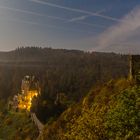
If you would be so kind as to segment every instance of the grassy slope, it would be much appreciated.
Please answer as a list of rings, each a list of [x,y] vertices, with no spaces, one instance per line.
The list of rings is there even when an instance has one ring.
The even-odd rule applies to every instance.
[[[4,140],[27,140],[25,139],[31,140],[35,140],[38,135],[37,129],[36,128],[27,114],[23,112],[6,112],[3,114],[2,112],[0,115],[0,138]]]
[[[46,124],[43,135],[43,139],[52,140],[96,140],[113,139],[111,140],[118,139],[134,139],[138,136],[140,131],[140,127],[138,124],[140,121],[140,88],[136,86],[131,82],[125,79],[121,79],[117,81],[111,81],[101,87],[98,87],[92,90],[80,103],[75,105],[71,107],[62,114],[58,120],[50,124]]]

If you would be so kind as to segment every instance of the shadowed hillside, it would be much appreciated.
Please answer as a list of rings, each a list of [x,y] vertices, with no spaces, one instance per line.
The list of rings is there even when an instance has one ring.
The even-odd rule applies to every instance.
[[[75,140],[73,139],[80,140],[122,140],[135,140],[139,139],[140,133],[140,124],[139,126],[140,120],[140,87],[135,85],[132,81],[129,81],[125,79],[121,79],[117,81],[111,81],[99,87],[93,88],[85,98],[80,102],[68,108],[57,120],[52,123],[47,123],[42,136],[43,139],[52,140]]]
[[[139,122],[137,109],[135,110],[136,99],[139,88],[134,86],[134,83],[127,80],[129,69],[129,56],[111,53],[101,53],[95,52],[91,53],[74,50],[66,50],[46,48],[26,47],[28,48],[19,48],[14,51],[8,52],[1,52],[0,59],[0,97],[6,99],[12,99],[12,96],[21,93],[21,82],[24,76],[29,75],[34,77],[35,75],[42,93],[40,94],[31,101],[31,112],[35,114],[40,121],[46,125],[42,135],[39,136],[44,138],[42,139],[53,140],[58,139],[63,140],[68,139],[73,140],[76,136],[77,140],[86,139],[92,140],[95,139],[115,139],[127,137],[130,138],[138,136],[139,127],[135,132],[137,120]],[[16,118],[19,114],[8,112],[4,115],[11,118]],[[125,102],[130,100],[132,96],[132,109],[126,106]],[[130,118],[127,118],[127,115],[123,113],[126,108],[128,113],[134,110],[134,114],[130,114]],[[30,128],[29,133],[33,128],[33,123],[29,122],[27,124]],[[25,137],[24,132],[20,132],[16,129],[19,136],[23,134]],[[126,132],[123,128],[127,124],[129,125]],[[6,128],[1,127],[3,135]],[[128,121],[123,125],[124,119]],[[129,119],[133,122],[129,124]],[[9,133],[14,134],[8,129]],[[117,117],[112,114],[116,113]],[[19,120],[19,124],[23,120]],[[16,122],[13,119],[13,124]],[[121,79],[117,81],[114,79]],[[123,120],[120,119],[124,116]],[[135,118],[135,112],[137,117]],[[116,120],[118,116],[119,120]],[[5,125],[2,122],[1,125]],[[107,83],[110,79],[111,81]],[[34,137],[34,135],[30,137]]]
[[[40,85],[41,91],[41,95],[35,100],[32,108],[39,118],[44,122],[48,121],[51,117],[55,118],[57,116],[70,105],[80,100],[87,94],[91,87],[96,85],[101,84],[111,79],[117,79],[123,77],[128,77],[128,71],[129,65],[127,56],[111,53],[103,53],[93,52],[91,53],[75,50],[53,49],[49,48],[27,47],[25,48],[19,48],[13,51],[9,52],[1,52],[0,55],[0,98],[4,98],[6,99],[16,94],[20,93],[21,79],[26,75],[33,75],[38,78]],[[58,100],[57,96],[61,98],[63,99]],[[45,109],[48,108],[48,110]]]
[[[38,77],[42,81],[46,83],[51,85],[52,89],[50,90],[55,94],[57,88],[57,92],[69,92],[68,95],[72,93],[77,97],[80,92],[80,95],[87,92],[91,86],[98,82],[103,82],[108,80],[112,78],[126,77],[128,73],[128,60],[127,56],[119,55],[112,53],[95,53],[97,52],[90,53],[86,53],[81,51],[75,50],[54,49],[48,48],[27,47],[25,48],[19,48],[13,51],[9,52],[0,52],[0,82],[3,88],[1,88],[1,96],[5,96],[6,98],[10,95],[18,92],[20,81],[26,74],[34,75]],[[5,91],[9,89],[9,94]],[[84,89],[79,90],[82,86]]]

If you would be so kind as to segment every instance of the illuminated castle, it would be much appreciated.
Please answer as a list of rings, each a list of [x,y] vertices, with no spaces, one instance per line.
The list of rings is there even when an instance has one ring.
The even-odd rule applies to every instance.
[[[17,98],[18,98],[18,109],[25,109],[29,111],[30,111],[31,106],[32,102],[32,100],[33,98],[38,96],[40,93],[39,81],[33,76],[25,76],[23,80],[22,79],[21,90],[21,94],[19,94]]]

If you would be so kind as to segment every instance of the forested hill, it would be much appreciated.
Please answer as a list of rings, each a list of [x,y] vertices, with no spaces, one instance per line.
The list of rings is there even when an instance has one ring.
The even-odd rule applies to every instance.
[[[55,121],[51,123],[47,123],[45,127],[42,135],[42,139],[49,140],[75,140],[73,139],[80,140],[138,140],[140,136],[140,87],[135,85],[133,82],[126,79],[120,79],[116,81],[112,80],[103,85],[92,89],[85,98],[75,105],[72,106],[62,113],[60,117]]]
[[[21,79],[26,75],[34,75],[39,78],[42,90],[44,94],[45,94],[43,98],[48,98],[48,96],[53,99],[56,98],[57,93],[64,93],[73,100],[78,100],[86,94],[92,86],[94,86],[97,82],[102,83],[109,80],[113,78],[126,77],[128,74],[129,65],[127,56],[111,53],[102,53],[94,52],[90,53],[77,50],[54,49],[48,48],[28,47],[18,48],[15,50],[8,52],[0,52],[0,97],[5,98],[9,97],[9,95],[13,95],[20,91]]]
[[[21,62],[26,61],[46,61],[48,59],[55,59],[56,57],[59,58],[63,58],[67,56],[72,57],[79,55],[77,56],[79,56],[83,54],[83,52],[78,50],[73,50],[57,49],[46,48],[32,47],[20,47],[22,48],[18,48],[15,50],[7,52],[0,52],[0,61],[23,61]]]
[[[58,49],[47,48],[31,47],[20,47],[22,48],[18,48],[15,50],[7,52],[0,52],[0,62],[36,62],[46,62],[50,63],[59,62],[63,63],[63,62],[74,59],[75,60],[74,62],[80,61],[80,60],[88,61],[90,64],[91,60],[93,62],[98,62],[104,60],[108,60],[108,59],[114,61],[112,60],[113,58],[115,63],[115,60],[117,63],[120,59],[125,58],[121,61],[125,61],[126,56],[120,55],[113,53],[105,53],[93,52],[91,53],[78,50],[74,50]]]

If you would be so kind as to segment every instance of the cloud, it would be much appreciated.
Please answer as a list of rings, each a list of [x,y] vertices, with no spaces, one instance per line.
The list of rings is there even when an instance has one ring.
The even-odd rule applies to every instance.
[[[85,15],[85,16],[76,17],[69,20],[68,21],[68,22],[72,22],[79,21],[86,19],[88,16],[89,18],[89,15]]]
[[[0,6],[0,8],[5,9],[6,9],[18,12],[23,13],[24,13],[37,16],[46,17],[53,19],[61,20],[65,21],[63,20],[67,20],[66,19],[59,17],[46,15],[45,13],[45,15],[35,12],[24,10],[13,8],[4,6]]]
[[[4,20],[9,22],[13,21],[12,22],[24,23],[25,24],[35,25],[39,26],[37,25],[42,26],[47,26],[49,28],[53,28],[54,29],[66,31],[73,32],[85,33],[89,34],[93,34],[96,33],[92,31],[88,31],[79,29],[74,29],[70,28],[60,27],[56,25],[52,25],[45,23],[41,23],[29,21],[14,19],[13,17],[12,19],[0,18],[0,20]]]
[[[81,13],[93,16],[95,16],[109,20],[113,21],[117,21],[117,22],[122,20],[119,20],[119,19],[104,15],[100,14],[101,13],[92,12],[84,10],[72,8],[65,6],[63,6],[51,3],[39,0],[30,0],[28,1],[34,2],[40,4],[47,5],[53,7],[62,9],[75,12]]]
[[[113,48],[113,46],[117,47],[116,44],[121,44],[122,42],[124,43],[129,41],[130,44],[132,39],[133,40],[134,39],[134,35],[138,34],[138,31],[140,34],[140,6],[137,7],[136,7],[128,14],[126,15],[121,19],[126,22],[122,22],[118,23],[117,24],[110,27],[103,33],[97,38],[97,45],[98,47],[94,50],[104,50],[108,47],[112,46]],[[139,43],[140,45],[140,42],[138,39]],[[115,48],[114,48],[115,50],[117,49]]]
[[[28,14],[37,16],[51,18],[49,19],[61,20],[67,23],[68,21],[69,23],[69,19],[63,18],[56,16],[51,16],[44,14],[42,14],[35,12],[24,10],[13,8],[4,6],[0,6],[1,9],[6,9],[17,12]],[[90,23],[84,22],[79,22],[81,21],[77,22],[79,21],[76,22],[84,25],[91,26],[92,26],[100,28],[106,28],[102,25],[98,25]]]
[[[75,22],[79,21],[84,20],[89,17],[93,15],[84,15],[82,16],[76,17],[69,20],[68,22]],[[101,13],[105,11],[105,9],[103,9],[101,10],[96,12],[96,14],[97,14]]]

